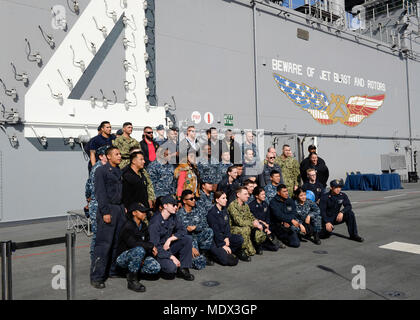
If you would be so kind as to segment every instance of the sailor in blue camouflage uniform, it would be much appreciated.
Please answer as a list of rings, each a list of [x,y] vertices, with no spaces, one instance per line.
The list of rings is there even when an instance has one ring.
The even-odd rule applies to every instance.
[[[201,157],[197,161],[197,167],[202,181],[206,181],[210,182],[214,185],[217,185],[222,179],[221,175],[220,177],[219,161],[211,156],[211,146],[205,144],[202,149]]]
[[[193,240],[193,257],[192,264],[194,269],[201,270],[207,265],[212,265],[213,263],[210,258],[208,252],[210,250],[213,240],[213,230],[208,226],[207,219],[207,211],[204,216],[204,211],[197,208],[196,206],[194,194],[191,190],[184,190],[181,195],[181,202],[183,206],[178,210],[177,215],[179,219],[187,230],[188,234],[192,236]],[[203,253],[202,255],[199,250]]]
[[[308,199],[307,200],[306,192],[299,186],[294,192],[294,198],[296,205],[297,216],[299,223],[304,224],[305,228],[308,226],[312,231],[313,237],[314,244],[321,245],[320,237],[320,233],[322,229],[322,219],[319,207],[316,203]]]
[[[200,197],[196,202],[196,208],[201,211],[201,215],[205,217],[206,217],[209,210],[214,206],[213,201],[214,197],[214,193],[211,191],[213,190],[211,182],[207,180],[202,182],[200,193]]]
[[[160,147],[157,151],[157,157],[156,161],[151,162],[147,168],[149,175],[153,185],[155,196],[156,198],[164,196],[169,195],[175,194],[175,189],[174,168],[170,159],[169,152],[168,148],[164,149]]]
[[[160,265],[155,258],[158,254],[158,250],[150,240],[150,236],[148,230],[146,217],[148,212],[153,210],[140,204],[134,203],[128,207],[127,216],[127,220],[120,232],[117,257],[116,261],[117,265],[124,269],[128,270],[127,277],[127,285],[128,289],[138,292],[143,292],[147,289],[138,281],[138,275],[139,271],[143,275],[157,275],[161,269]]]
[[[90,252],[91,261],[93,261],[93,254],[96,238],[97,227],[96,216],[98,208],[98,203],[96,199],[94,182],[95,180],[95,174],[98,167],[102,166],[107,163],[107,158],[105,154],[109,146],[101,146],[96,152],[99,158],[99,161],[95,163],[90,172],[89,177],[86,183],[85,190],[85,196],[88,201],[89,217],[91,226],[90,226],[92,234]]]
[[[280,172],[276,170],[272,170],[270,174],[270,183],[265,186],[264,185],[264,189],[266,197],[266,203],[269,204],[272,198],[273,199],[277,194],[277,186],[282,183],[281,173]]]

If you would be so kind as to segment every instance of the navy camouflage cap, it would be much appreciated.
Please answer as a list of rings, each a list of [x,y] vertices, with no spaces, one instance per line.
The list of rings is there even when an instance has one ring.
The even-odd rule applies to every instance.
[[[120,129],[116,132],[116,135],[123,135],[123,131],[124,130]]]
[[[330,187],[333,188],[340,187],[341,189],[344,185],[344,183],[342,179],[335,179],[330,182]]]
[[[157,126],[156,129],[157,130],[164,130],[164,126],[161,124]]]

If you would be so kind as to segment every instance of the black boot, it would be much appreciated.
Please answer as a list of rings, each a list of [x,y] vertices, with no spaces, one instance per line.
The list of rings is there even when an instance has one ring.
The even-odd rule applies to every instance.
[[[205,256],[206,260],[206,266],[213,266],[214,264],[214,262],[208,250],[203,250],[203,255]]]
[[[313,238],[314,236],[314,238],[313,242],[317,245],[320,245],[321,243],[320,237],[318,232],[315,232]]]
[[[137,277],[137,273],[130,272],[128,273],[127,274],[127,288],[136,292],[145,292],[146,290],[145,286],[144,286],[138,281]]]
[[[176,277],[183,278],[183,279],[188,281],[192,281],[194,280],[194,276],[190,273],[188,268],[178,268]]]
[[[105,288],[105,284],[104,281],[99,281],[91,280],[91,284],[94,288],[99,289],[103,289]]]
[[[354,236],[350,236],[350,240],[352,240],[358,242],[363,242],[364,240],[363,238],[358,235],[352,235]]]
[[[245,254],[244,250],[240,250],[242,251],[239,251],[237,255],[238,259],[240,259],[242,261],[249,262],[251,261],[251,257],[249,257],[249,256]]]
[[[263,253],[262,246],[260,245],[255,245],[256,254],[258,255],[262,255]]]

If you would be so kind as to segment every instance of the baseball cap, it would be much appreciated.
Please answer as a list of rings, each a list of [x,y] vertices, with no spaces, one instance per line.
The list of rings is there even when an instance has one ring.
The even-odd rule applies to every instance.
[[[164,126],[161,124],[157,126],[156,129],[157,130],[164,130]]]
[[[138,211],[143,212],[145,213],[149,211],[153,211],[153,209],[149,208],[148,208],[144,206],[140,203],[132,203],[132,204],[128,206],[127,210],[130,214],[134,211]]]
[[[343,180],[341,179],[335,179],[331,181],[330,184],[331,188],[341,187],[342,188],[344,184]]]
[[[164,196],[161,201],[163,206],[165,204],[170,204],[177,205],[177,200],[173,197],[169,195],[165,196]]]

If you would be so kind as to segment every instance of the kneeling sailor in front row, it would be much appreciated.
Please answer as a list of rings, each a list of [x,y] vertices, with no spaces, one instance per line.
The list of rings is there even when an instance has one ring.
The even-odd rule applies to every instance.
[[[157,256],[158,251],[152,242],[150,242],[146,218],[148,211],[152,211],[152,209],[144,207],[143,205],[134,203],[128,208],[127,217],[127,221],[121,230],[119,238],[117,265],[124,269],[128,269],[127,278],[127,283],[128,289],[138,292],[143,292],[147,289],[138,280],[138,273],[149,275],[154,274],[158,274],[161,268],[159,263],[153,258]]]

